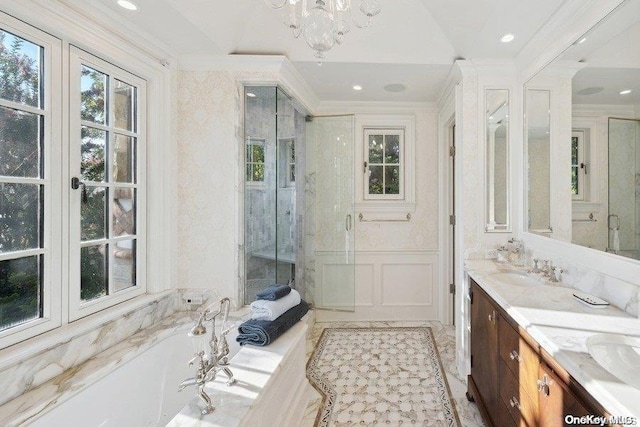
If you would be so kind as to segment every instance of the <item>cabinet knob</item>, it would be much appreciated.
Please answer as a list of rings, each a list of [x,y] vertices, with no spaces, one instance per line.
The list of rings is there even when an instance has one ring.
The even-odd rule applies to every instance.
[[[521,362],[521,358],[517,351],[516,350],[512,350],[509,354],[509,356],[511,360],[515,360],[519,362]]]
[[[511,407],[516,408],[519,412],[521,408],[521,407],[519,402],[516,397],[512,397],[509,401]]]
[[[542,378],[537,380],[537,387],[539,392],[543,393],[547,396],[549,396],[550,392],[550,387],[549,389],[550,384],[548,376],[545,373]]]

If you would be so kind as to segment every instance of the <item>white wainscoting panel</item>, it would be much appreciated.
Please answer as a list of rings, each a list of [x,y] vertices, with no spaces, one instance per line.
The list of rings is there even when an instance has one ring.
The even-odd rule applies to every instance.
[[[318,309],[317,314],[317,321],[403,320],[401,321],[439,320],[439,292],[445,292],[445,287],[439,267],[440,255],[439,251],[410,251],[372,252],[357,252],[355,258],[355,288],[352,295],[350,288],[341,278],[347,276],[345,269],[354,268],[335,265],[335,253],[316,252],[316,302],[318,306],[335,307],[336,311]],[[343,311],[355,294],[354,312]]]

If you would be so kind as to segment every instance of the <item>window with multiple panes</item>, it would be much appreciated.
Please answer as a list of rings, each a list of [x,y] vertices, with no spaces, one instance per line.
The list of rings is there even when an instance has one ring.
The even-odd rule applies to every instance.
[[[261,139],[256,139],[249,137],[246,143],[246,182],[264,182],[265,170],[265,141]]]
[[[64,42],[0,12],[0,349],[59,326],[64,318],[74,320],[146,292],[145,277],[144,206],[146,88],[144,80],[109,63],[71,46],[68,67],[62,67]],[[68,94],[69,108],[62,109],[63,94]],[[62,68],[70,70],[68,75],[61,75]]]
[[[397,200],[404,198],[403,160],[404,152],[404,129],[378,129],[364,128],[365,150],[365,166],[366,176],[364,181],[365,189],[364,200],[387,199]]]
[[[585,176],[587,173],[587,166],[585,156],[585,150],[584,131],[573,131],[571,139],[571,191],[573,200],[585,200],[585,189],[586,181]]]
[[[144,97],[144,82],[140,78],[77,48],[71,47],[71,115],[70,126],[71,142],[70,169],[73,177],[78,178],[71,198],[79,202],[79,206],[71,211],[72,263],[72,279],[70,317],[77,318],[121,301],[141,292],[138,276],[142,231],[139,216],[144,199],[140,169],[143,165],[144,145],[144,124],[141,120],[141,101]]]
[[[45,105],[45,97],[51,96],[45,90],[44,80],[45,68],[50,66],[49,60],[45,65],[44,47],[29,38],[20,36],[4,29],[0,29],[0,331],[8,330],[17,326],[44,317],[44,268],[50,261],[45,255],[45,217],[49,215],[44,196],[51,191],[44,172],[47,165],[45,137],[50,131],[50,116]]]

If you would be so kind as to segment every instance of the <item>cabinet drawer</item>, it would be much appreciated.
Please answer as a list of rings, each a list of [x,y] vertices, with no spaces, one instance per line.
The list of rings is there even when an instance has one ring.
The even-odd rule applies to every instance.
[[[512,373],[503,360],[500,360],[500,367],[499,371],[500,375],[500,399],[517,425],[521,425],[532,426],[537,425],[537,401],[533,400],[523,388],[519,386],[517,377]]]
[[[539,405],[540,409],[539,426],[544,427],[560,427],[565,425],[564,420],[566,415],[572,415],[578,417],[594,414],[594,412],[587,410],[580,400],[570,391],[562,380],[548,367],[544,363],[540,365],[539,373],[541,382],[541,389],[539,393]]]
[[[508,322],[502,321],[499,325],[499,352],[502,360],[508,369],[516,378],[520,385],[532,400],[537,399],[537,384],[539,364],[539,357],[537,353],[519,334]]]

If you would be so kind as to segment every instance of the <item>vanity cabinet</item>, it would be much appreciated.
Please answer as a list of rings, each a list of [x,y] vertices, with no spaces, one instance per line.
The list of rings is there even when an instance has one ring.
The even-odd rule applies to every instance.
[[[468,378],[468,388],[467,397],[476,402],[486,424],[490,426],[564,426],[564,417],[568,414],[577,416],[588,415],[603,415],[605,412],[585,390],[571,378],[553,358],[541,348],[525,331],[521,330],[515,321],[476,283],[471,279],[470,300],[471,338],[470,342],[471,362],[471,372]]]

